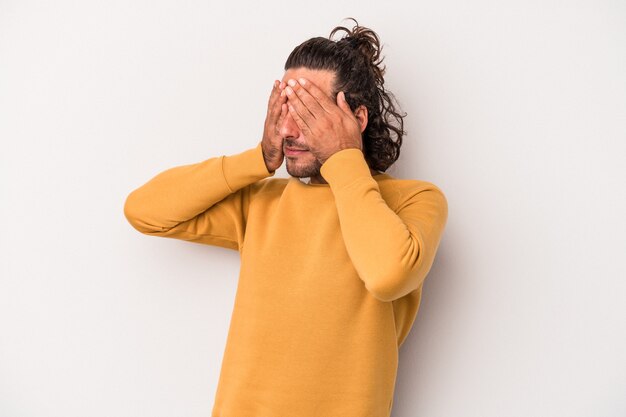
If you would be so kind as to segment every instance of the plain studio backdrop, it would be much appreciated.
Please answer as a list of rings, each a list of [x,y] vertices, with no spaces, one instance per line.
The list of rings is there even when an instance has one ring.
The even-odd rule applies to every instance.
[[[244,151],[260,142],[271,82],[282,77],[284,60],[296,45],[312,36],[326,36],[349,15],[380,34],[387,67],[386,83],[408,115],[401,157],[389,173],[396,177],[430,180],[448,196],[449,218],[437,258],[424,286],[423,303],[412,331],[401,349],[393,417],[577,417],[626,415],[626,221],[626,3],[615,1],[412,1],[295,2],[139,1],[58,1],[0,0],[0,219],[0,417],[208,416],[212,407],[237,284],[240,257],[236,251],[175,240],[144,236],[130,227],[122,213],[127,194],[166,168]],[[276,176],[287,177],[283,165]]]

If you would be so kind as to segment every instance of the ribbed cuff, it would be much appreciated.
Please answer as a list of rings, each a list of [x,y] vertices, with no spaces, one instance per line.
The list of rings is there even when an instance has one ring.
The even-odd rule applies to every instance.
[[[223,156],[222,163],[223,173],[228,186],[232,192],[266,177],[270,177],[275,175],[275,171],[269,172],[265,163],[262,151],[261,142],[254,148],[249,149],[237,154]]]
[[[320,168],[320,172],[326,181],[330,184],[332,188],[342,188],[358,180],[365,178],[373,179],[368,165],[365,159],[362,151],[356,148],[347,148],[335,153],[328,158]]]

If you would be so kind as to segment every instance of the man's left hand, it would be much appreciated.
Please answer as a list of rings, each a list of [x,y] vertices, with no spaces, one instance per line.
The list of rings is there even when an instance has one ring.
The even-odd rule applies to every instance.
[[[343,92],[337,93],[337,104],[317,86],[307,79],[301,78],[297,80],[289,80],[286,90],[288,101],[289,113],[297,124],[304,135],[310,152],[323,164],[331,155],[343,149],[352,148],[363,150],[361,131],[361,125],[347,103]]]

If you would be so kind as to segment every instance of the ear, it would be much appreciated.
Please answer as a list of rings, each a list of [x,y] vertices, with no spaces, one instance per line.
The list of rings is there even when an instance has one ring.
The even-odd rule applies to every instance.
[[[355,110],[354,114],[358,121],[360,126],[361,133],[364,133],[363,132],[367,126],[368,122],[368,112],[367,108],[363,105],[361,105]]]

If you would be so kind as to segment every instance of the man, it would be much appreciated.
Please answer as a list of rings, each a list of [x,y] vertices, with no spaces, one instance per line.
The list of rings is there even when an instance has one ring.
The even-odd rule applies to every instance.
[[[212,416],[217,417],[381,417],[391,415],[399,348],[411,328],[419,307],[423,281],[431,268],[447,218],[447,202],[441,190],[427,181],[397,179],[383,172],[398,158],[402,134],[402,120],[383,85],[379,40],[375,32],[357,25],[351,30],[338,26],[328,38],[313,38],[298,46],[289,56],[281,82],[275,80],[269,101],[262,140],[254,147],[235,155],[215,157],[164,171],[128,195],[124,209],[128,221],[141,233],[230,248],[240,251],[242,265]],[[289,178],[271,178],[285,160]],[[338,41],[329,39],[340,29],[347,35]]]

